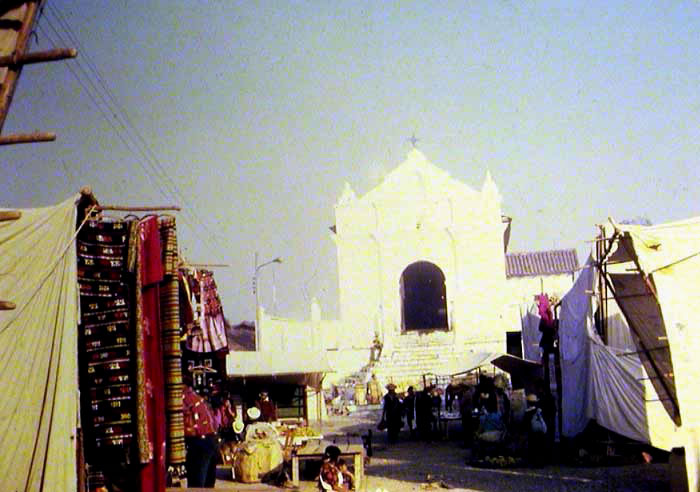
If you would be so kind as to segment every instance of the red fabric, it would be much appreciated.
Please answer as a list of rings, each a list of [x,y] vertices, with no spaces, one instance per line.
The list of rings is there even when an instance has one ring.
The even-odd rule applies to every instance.
[[[153,216],[143,220],[139,224],[141,239],[141,246],[139,259],[141,270],[142,285],[144,286],[161,282],[164,276],[164,269],[162,259],[161,236],[157,217]]]
[[[538,309],[540,317],[545,323],[549,326],[553,324],[553,316],[550,305],[548,297],[546,294],[541,294],[537,296],[538,300]]]
[[[160,234],[157,217],[151,217],[141,222],[139,231],[142,246],[139,252],[139,265],[142,282],[142,302],[143,352],[137,355],[143,359],[146,382],[146,409],[148,434],[148,440],[152,450],[152,460],[141,469],[141,492],[164,492],[166,485],[166,434],[164,381],[163,358],[161,345],[160,306],[159,282],[163,280],[163,269],[160,240]]]

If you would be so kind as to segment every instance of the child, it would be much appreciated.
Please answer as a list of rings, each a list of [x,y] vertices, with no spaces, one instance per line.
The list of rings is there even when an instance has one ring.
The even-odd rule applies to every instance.
[[[339,458],[337,462],[338,468],[342,475],[343,479],[343,483],[347,486],[348,490],[354,489],[354,476],[348,469],[347,464],[343,458]]]

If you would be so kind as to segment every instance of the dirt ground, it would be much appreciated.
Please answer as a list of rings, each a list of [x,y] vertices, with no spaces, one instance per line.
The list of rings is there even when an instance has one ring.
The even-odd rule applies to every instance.
[[[530,468],[488,469],[471,467],[466,465],[470,450],[463,447],[458,440],[445,440],[429,443],[410,440],[404,428],[398,443],[387,445],[385,433],[373,431],[373,456],[369,457],[365,471],[366,479],[359,491],[375,492],[379,490],[388,492],[438,490],[493,492],[568,491],[605,492],[670,492],[669,464],[665,463],[638,464],[625,466],[581,467],[551,465],[535,469]],[[341,443],[350,440],[356,441],[370,429],[374,429],[379,416],[375,409],[348,416],[334,416],[323,422],[321,430],[327,440]],[[295,490],[262,484],[240,484],[230,480],[230,470],[221,467],[215,489],[248,491]],[[297,490],[301,492],[318,491],[311,468],[305,477],[302,469],[302,480]],[[453,435],[458,435],[460,429],[455,429]]]

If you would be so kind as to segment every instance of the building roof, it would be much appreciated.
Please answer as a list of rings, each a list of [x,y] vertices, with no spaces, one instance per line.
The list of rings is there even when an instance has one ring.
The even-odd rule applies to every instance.
[[[556,250],[529,252],[511,253],[506,254],[506,278],[548,275],[555,275],[572,273],[579,269],[579,265],[576,249],[567,249],[565,250]]]

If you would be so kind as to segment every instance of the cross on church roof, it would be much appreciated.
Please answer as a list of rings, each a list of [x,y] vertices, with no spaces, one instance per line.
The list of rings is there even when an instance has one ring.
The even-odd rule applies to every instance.
[[[416,145],[419,140],[415,135],[415,132],[408,140],[412,145],[413,148],[416,148]]]

